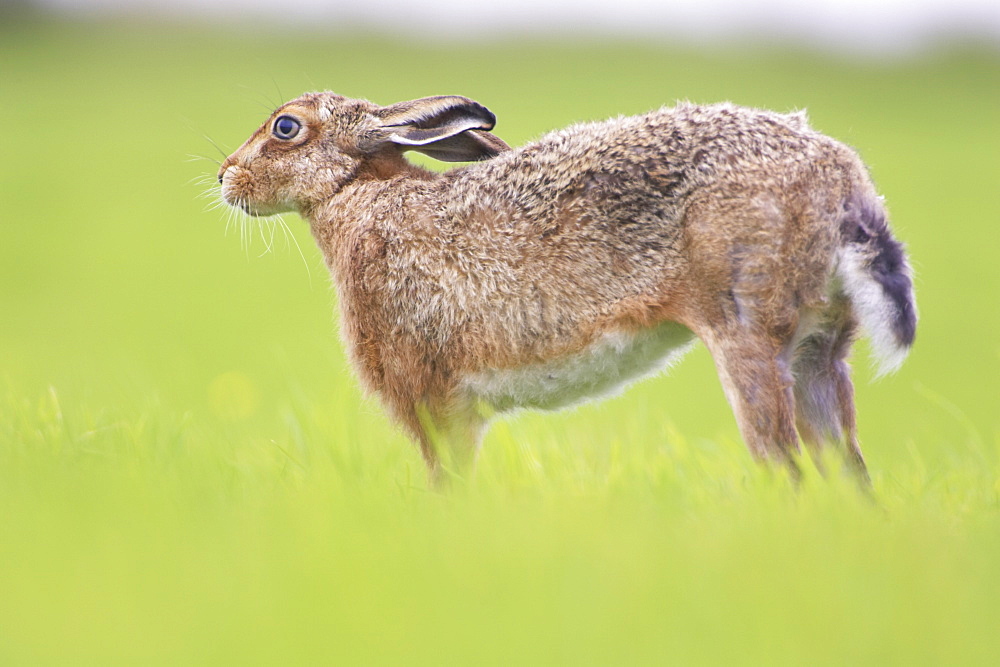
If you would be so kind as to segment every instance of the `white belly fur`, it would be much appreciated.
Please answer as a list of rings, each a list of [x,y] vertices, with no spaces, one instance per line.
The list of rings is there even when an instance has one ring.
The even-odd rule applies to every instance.
[[[619,392],[632,382],[661,371],[676,361],[693,346],[694,336],[690,329],[675,323],[664,323],[655,328],[636,332],[618,332],[606,334],[582,351],[565,358],[514,369],[496,369],[469,374],[464,381],[465,388],[475,397],[501,412],[521,408],[552,410],[572,405],[586,400],[605,397]]]

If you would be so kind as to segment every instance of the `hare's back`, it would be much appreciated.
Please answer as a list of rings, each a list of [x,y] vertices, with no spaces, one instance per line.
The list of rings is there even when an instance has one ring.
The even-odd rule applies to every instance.
[[[725,187],[760,174],[800,169],[802,165],[825,160],[845,147],[810,129],[803,113],[783,114],[725,104],[707,106],[684,104],[635,116],[625,116],[598,122],[581,123],[545,135],[538,140],[455,174],[459,185],[455,194],[470,202],[467,190],[476,191],[475,202],[545,222],[570,210],[613,222],[648,217],[650,212],[661,221],[672,221],[687,196],[700,189]]]

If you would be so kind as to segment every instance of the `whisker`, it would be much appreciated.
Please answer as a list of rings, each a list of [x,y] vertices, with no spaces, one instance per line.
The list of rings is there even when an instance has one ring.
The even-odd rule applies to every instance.
[[[248,257],[252,239],[252,230],[250,229],[251,222],[246,214],[238,214],[238,220],[240,224],[241,246]]]
[[[273,217],[268,220],[268,224],[270,232],[269,244],[272,249],[274,246],[274,242],[275,234],[277,227],[277,223]]]
[[[197,197],[208,202],[207,203],[216,207],[220,208],[227,205],[225,201],[221,196],[217,188],[208,188]]]
[[[234,210],[231,206],[226,209],[226,224],[224,232],[224,235],[228,237],[233,224],[234,217],[233,212]]]
[[[309,264],[295,236],[291,231],[287,224],[281,216],[277,216],[277,222],[281,225],[287,244],[289,237],[294,244],[299,255],[307,271],[307,276],[309,277],[310,283],[312,278]]]
[[[238,87],[253,93],[255,97],[252,101],[266,109],[269,114],[273,112],[281,104],[274,104],[260,93],[261,92],[247,85],[240,84]],[[262,96],[264,101],[261,100]]]
[[[231,208],[225,201],[220,198],[213,198],[205,205],[204,211],[206,212],[217,211],[224,208]],[[205,193],[204,198],[208,198],[209,193]]]
[[[274,224],[266,218],[258,219],[257,225],[259,234],[264,245],[264,249],[258,257],[262,257],[267,254],[271,253],[273,251],[274,229]],[[268,226],[269,221],[271,231],[270,240],[265,234],[265,230]]]
[[[226,235],[228,236],[231,229],[233,230],[237,229],[239,219],[235,208],[230,208],[227,216]]]
[[[240,246],[249,258],[255,235],[259,234],[264,247],[257,257],[275,252],[277,234],[279,229],[285,241],[285,248],[290,250],[293,245],[306,270],[310,283],[312,282],[312,273],[309,261],[297,239],[282,215],[260,217],[251,215],[246,212],[246,202],[240,197],[234,198],[230,204],[221,197],[221,188],[213,184],[200,196],[213,199],[206,206],[206,210],[217,210],[221,208],[226,209],[224,234],[228,237],[234,229],[238,229],[240,237]]]
[[[228,158],[230,151],[225,150],[217,143],[206,134],[203,133],[202,136],[222,155],[223,159]]]
[[[215,190],[218,190],[218,183],[217,178],[207,174],[200,174],[189,179],[186,183],[186,185],[200,185],[210,189],[205,193]]]
[[[279,101],[283,101],[285,98],[281,91],[280,87],[278,84],[276,79],[272,76],[272,83],[278,93]],[[280,104],[282,102],[279,102],[279,106]]]
[[[218,159],[198,154],[186,154],[187,162],[208,161],[220,166],[223,162]]]
[[[226,151],[206,133],[195,125],[189,118],[181,118],[187,124],[191,131],[201,135],[208,142],[222,155],[223,159],[227,158],[231,151]]]

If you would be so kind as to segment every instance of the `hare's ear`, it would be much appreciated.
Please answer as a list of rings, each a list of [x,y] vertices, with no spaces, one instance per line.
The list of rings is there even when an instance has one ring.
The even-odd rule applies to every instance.
[[[510,149],[502,140],[487,132],[494,127],[496,119],[493,113],[473,100],[457,96],[438,96],[403,102],[380,109],[376,115],[382,120],[382,126],[371,136],[369,145],[373,148],[389,143],[394,144],[402,150],[416,150],[439,160],[452,162],[485,160]]]

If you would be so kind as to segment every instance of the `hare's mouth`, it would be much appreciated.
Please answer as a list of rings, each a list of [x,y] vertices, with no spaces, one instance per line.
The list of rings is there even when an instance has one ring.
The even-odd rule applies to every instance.
[[[221,203],[233,209],[236,209],[247,215],[254,217],[260,216],[259,212],[245,197],[235,193],[229,188],[224,186],[219,194]]]
[[[247,214],[253,216],[258,216],[259,214],[246,197],[234,191],[236,189],[224,182],[221,189],[221,198],[225,204],[238,209]]]
[[[249,215],[256,215],[254,210],[246,199],[231,192],[227,188],[223,187],[221,198],[223,202],[229,206],[240,210]]]
[[[231,196],[224,194],[223,197],[227,204],[235,208],[239,209],[244,213],[252,217],[259,218],[269,217],[275,215],[285,212],[290,209],[287,208],[252,202],[247,198],[239,195]]]

